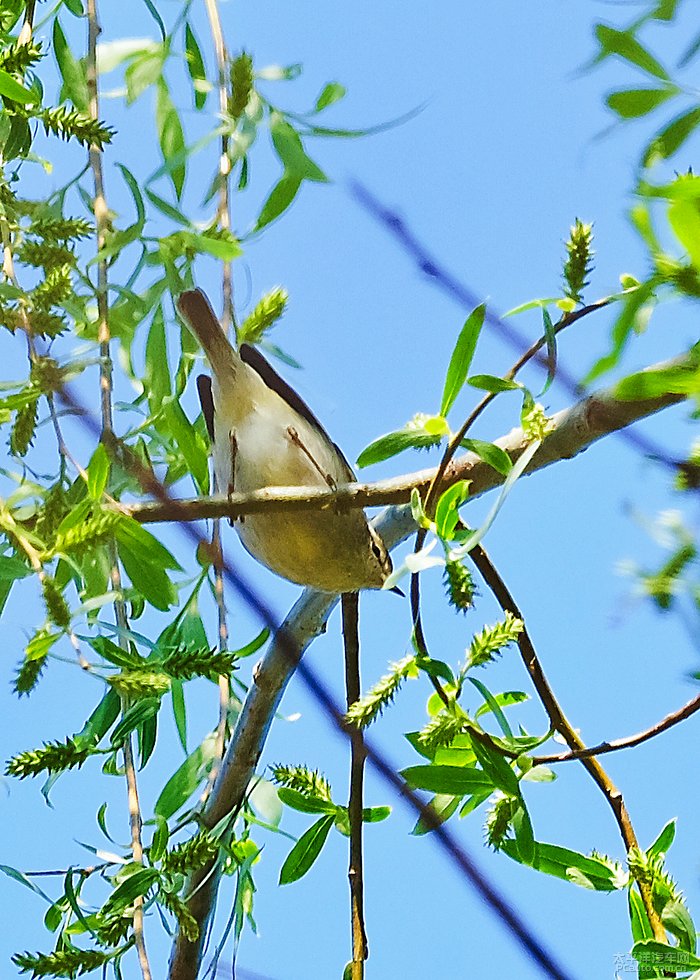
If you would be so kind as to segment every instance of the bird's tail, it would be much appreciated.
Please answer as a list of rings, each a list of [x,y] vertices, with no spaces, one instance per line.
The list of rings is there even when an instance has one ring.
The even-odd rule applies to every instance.
[[[203,349],[214,373],[218,379],[230,381],[238,372],[240,361],[239,356],[230,343],[205,294],[199,289],[182,292],[177,300],[177,308]]]

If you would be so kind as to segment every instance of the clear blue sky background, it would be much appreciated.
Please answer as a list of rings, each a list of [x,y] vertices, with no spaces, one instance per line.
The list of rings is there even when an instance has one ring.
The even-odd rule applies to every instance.
[[[558,291],[564,237],[575,216],[595,222],[597,258],[589,298],[616,291],[620,272],[645,275],[643,253],[625,216],[645,124],[599,136],[613,120],[601,102],[606,90],[634,82],[633,70],[613,61],[590,75],[578,71],[595,51],[591,28],[596,19],[626,21],[639,6],[586,2],[408,3],[241,3],[221,3],[228,45],[249,50],[258,64],[303,62],[301,80],[265,89],[284,107],[305,109],[329,79],[347,84],[349,97],[327,113],[328,125],[365,127],[425,106],[410,122],[369,139],[309,144],[309,150],[334,180],[330,186],[305,185],[291,212],[248,247],[236,270],[236,303],[243,314],[265,290],[281,282],[290,292],[290,309],[274,336],[305,368],[288,374],[352,460],[375,435],[402,426],[415,411],[437,411],[446,364],[466,313],[433,287],[348,192],[348,180],[358,178],[401,215],[449,269],[499,310]],[[691,697],[698,654],[682,624],[632,597],[632,582],[618,574],[620,561],[659,562],[661,552],[642,524],[682,501],[668,493],[668,475],[613,437],[585,454],[519,483],[486,544],[523,610],[545,669],[570,719],[590,744],[644,728]],[[366,910],[371,953],[368,978],[540,976],[429,839],[408,836],[414,820],[398,805],[390,821],[366,829]],[[264,853],[256,869],[258,938],[246,932],[239,955],[240,971],[280,980],[340,978],[349,950],[346,841],[335,832],[308,877],[280,889],[275,882],[291,841],[260,830]],[[614,956],[630,946],[625,893],[602,895],[536,873],[484,849],[480,815],[452,825],[465,845],[577,980],[613,978]],[[27,871],[92,862],[76,840],[111,849],[95,824],[94,811],[107,799],[109,831],[121,843],[128,839],[123,784],[95,773],[63,776],[45,807],[37,783],[5,780],[0,801],[3,836],[0,861]],[[643,846],[649,844],[669,817],[681,818],[669,865],[698,911],[697,790],[689,761],[698,723],[693,720],[643,747],[605,760],[623,792]],[[7,683],[39,608],[27,589],[4,612],[5,681],[1,688],[1,757],[77,730],[101,694],[100,683],[56,662],[30,700],[16,701]],[[583,770],[569,763],[554,783],[526,787],[537,839],[621,857],[624,851],[610,809]],[[346,793],[347,748],[294,681],[283,702],[283,713],[300,719],[275,722],[262,762],[306,763],[327,773],[340,800]],[[367,687],[408,650],[409,605],[392,596],[369,593],[362,602],[363,682]],[[499,614],[487,596],[467,620],[445,610],[438,573],[424,581],[426,628],[433,655],[459,665],[473,631]],[[41,900],[4,877],[0,881],[5,926],[0,937],[0,976],[12,976],[9,955],[19,949],[49,949],[52,938],[41,928]],[[115,101],[103,100],[103,115],[121,129],[109,159],[128,163],[143,181],[156,166],[151,93],[127,112]],[[424,723],[428,684],[410,682],[373,733],[397,768],[419,761],[401,734]],[[694,335],[691,316],[672,306],[657,313],[650,335],[634,346],[624,366],[630,370],[683,349]],[[573,329],[561,342],[561,357],[571,371],[582,374],[604,349],[612,317],[605,312]],[[234,227],[245,232],[278,173],[278,163],[264,146],[252,156],[252,189],[234,203]],[[140,778],[146,812],[182,755],[166,711],[157,755]],[[308,659],[341,699],[343,675],[338,613]],[[142,4],[103,4],[104,37],[156,35]],[[299,592],[253,564],[226,528],[229,550],[282,616]],[[686,408],[644,422],[644,431],[680,453],[690,437]],[[216,690],[202,682],[189,696],[191,747],[210,730],[216,711]],[[483,675],[492,690],[531,689],[512,653]],[[485,333],[474,368],[501,374],[515,357],[498,337]],[[515,406],[505,401],[478,424],[480,438],[496,438],[517,423]],[[213,152],[188,175],[187,206],[195,215],[214,165]],[[148,919],[148,943],[157,976],[164,976],[169,944],[154,915]],[[654,45],[676,53],[697,28],[690,14],[670,34],[658,29]],[[253,615],[231,600],[231,624],[237,646],[259,629]],[[427,465],[427,457],[406,455],[369,471],[376,479]],[[191,137],[202,131],[183,84],[173,75],[174,94]],[[107,197],[116,212],[131,206],[114,168],[107,172]],[[8,378],[23,373],[18,341],[0,337]],[[512,716],[534,732],[546,729],[544,713],[532,701]],[[396,803],[387,787],[369,774],[367,804]],[[218,298],[218,271],[211,262],[201,266],[200,284]],[[289,811],[281,827],[295,836],[307,829],[309,818]],[[232,889],[222,887],[215,937],[229,913]],[[546,395],[547,409],[558,410],[570,400],[556,385]],[[540,329],[534,314],[516,322],[533,339]],[[34,172],[37,196],[60,181]],[[680,171],[697,161],[693,143],[675,163]],[[475,524],[490,503],[481,500],[468,515]],[[465,394],[455,408],[455,421],[472,404]],[[207,28],[200,12],[195,23],[203,47]],[[73,40],[81,42],[74,20],[63,18]],[[195,414],[194,393],[189,391],[185,407]],[[120,85],[117,74],[105,80],[106,89]],[[166,18],[179,5],[162,3]],[[123,975],[138,976],[132,960]]]

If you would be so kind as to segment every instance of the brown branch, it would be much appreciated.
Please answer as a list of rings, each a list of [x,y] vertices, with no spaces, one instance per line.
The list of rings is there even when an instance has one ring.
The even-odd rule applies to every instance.
[[[351,980],[364,980],[364,964],[369,955],[364,916],[363,849],[363,790],[365,755],[362,729],[353,727],[348,734],[351,750],[350,788],[348,810],[350,833],[350,850],[348,876],[350,886],[352,951]],[[348,709],[361,697],[359,626],[359,593],[349,593],[342,596],[342,623],[345,659],[346,697]]]
[[[654,725],[634,735],[600,743],[594,746],[575,750],[565,753],[533,757],[534,764],[550,764],[586,758],[634,747],[648,741],[690,717],[700,709],[700,695],[697,695],[679,709],[670,713]]]
[[[110,349],[111,335],[108,314],[108,278],[106,261],[102,259],[97,262],[97,278],[98,340],[100,349],[101,440],[110,445],[114,440],[112,393],[112,365]],[[142,821],[132,739],[130,734],[125,741],[123,749],[131,840],[131,849],[134,862],[143,864]],[[97,0],[87,0],[88,28],[88,45],[86,63],[86,78],[89,100],[89,114],[94,121],[99,119],[99,103],[97,61],[97,44],[101,29],[97,12]],[[98,255],[105,246],[109,220],[105,194],[101,149],[93,144],[88,153],[94,184],[93,211],[96,223],[96,242]],[[134,900],[133,925],[134,942],[143,980],[153,980],[144,936],[144,898],[140,896]],[[123,591],[116,544],[113,538],[110,544],[110,578],[112,590],[118,595]],[[115,602],[115,619],[120,631],[119,643],[126,647],[127,614],[124,599],[116,597]],[[122,715],[129,708],[128,700],[122,696]]]
[[[272,487],[246,494],[234,493],[229,497],[214,497],[121,506],[125,513],[142,523],[208,519],[223,517],[234,519],[247,514],[311,510],[323,507],[350,508],[408,503],[414,487],[424,496],[438,470],[429,468],[370,484],[351,483],[331,490],[296,487]],[[552,429],[524,473],[529,474],[561,460],[573,458],[599,439],[685,399],[685,394],[670,393],[651,399],[625,402],[616,398],[615,388],[611,387],[594,393],[552,416]],[[449,464],[444,476],[443,488],[463,479],[470,480],[470,496],[477,496],[501,484],[504,478],[472,453],[466,453]],[[518,428],[495,441],[515,462],[529,444],[522,430]],[[691,364],[690,356],[686,355],[651,366],[650,371]]]
[[[573,753],[585,750],[586,746],[565,715],[546,677],[527,629],[523,615],[499,573],[482,547],[478,544],[468,553],[504,612],[508,612],[523,623],[523,631],[518,635],[517,644],[524,664],[548,716],[552,728],[560,734]],[[627,853],[639,850],[639,844],[623,796],[595,756],[583,756],[580,761],[605,797],[613,812]],[[651,887],[648,882],[637,880],[638,886],[655,939],[660,942],[667,943],[666,931],[653,904]]]

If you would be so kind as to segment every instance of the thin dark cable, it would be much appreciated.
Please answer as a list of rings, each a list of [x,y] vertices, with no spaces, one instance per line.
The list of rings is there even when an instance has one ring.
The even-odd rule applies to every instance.
[[[415,262],[421,272],[465,309],[471,310],[484,300],[454,276],[431,254],[398,213],[386,206],[360,182],[354,179],[349,182],[351,197],[377,221],[388,229],[401,246]],[[636,430],[624,429],[616,433],[635,449],[674,471],[678,470],[678,463],[669,457],[663,449]],[[490,304],[486,308],[485,319],[518,354],[529,348],[531,344],[524,335],[493,310]],[[555,380],[577,398],[588,392],[558,360]],[[546,354],[540,353],[533,360],[546,371],[550,367]]]
[[[431,808],[420,799],[377,750],[371,741],[365,740],[366,758],[378,773],[391,785],[402,800],[406,801],[433,832],[433,836],[483,900],[500,919],[526,953],[540,968],[543,974],[556,980],[572,980],[572,975],[564,970],[522,918],[491,883]],[[279,626],[279,618],[268,604],[238,572],[227,557],[222,565],[222,571],[229,584],[276,637],[285,653],[296,666],[296,671],[336,728],[347,737],[348,731],[343,714],[328,689],[300,657],[291,638]],[[105,446],[109,451],[118,454],[119,462],[136,477],[143,491],[172,506],[174,513],[178,514],[178,500],[172,497],[164,485],[134,455],[129,448],[113,437],[113,444]],[[59,396],[97,439],[102,433],[97,422],[65,386]],[[209,543],[187,520],[178,518],[175,522],[196,547],[208,547]],[[182,517],[186,519],[186,510],[182,508]]]

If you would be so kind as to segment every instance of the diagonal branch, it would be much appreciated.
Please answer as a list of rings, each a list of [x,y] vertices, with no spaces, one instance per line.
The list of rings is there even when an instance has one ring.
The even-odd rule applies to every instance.
[[[209,519],[220,517],[235,519],[245,514],[310,510],[324,507],[351,508],[408,503],[414,487],[424,496],[436,474],[436,468],[428,468],[395,478],[367,484],[352,483],[330,490],[299,487],[272,487],[246,494],[233,493],[228,497],[213,497],[129,505],[122,505],[124,511],[142,523]],[[624,401],[617,399],[614,386],[594,393],[552,416],[552,429],[525,472],[530,473],[556,462],[574,457],[602,438],[685,399],[686,394],[668,393],[648,400]],[[477,496],[499,485],[504,478],[473,453],[465,453],[449,465],[443,477],[443,489],[463,478],[471,481],[470,496]],[[530,444],[521,428],[516,428],[495,442],[515,461]],[[691,354],[651,366],[648,370],[660,370],[691,365]]]

